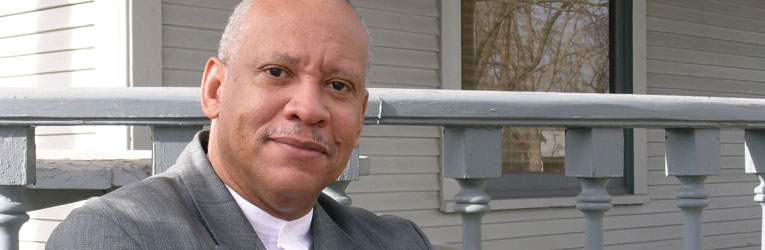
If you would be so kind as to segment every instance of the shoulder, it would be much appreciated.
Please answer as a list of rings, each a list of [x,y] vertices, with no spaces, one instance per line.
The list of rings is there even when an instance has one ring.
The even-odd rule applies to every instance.
[[[417,225],[406,219],[397,216],[389,215],[378,215],[362,208],[348,207],[339,204],[327,196],[322,195],[319,199],[319,204],[340,228],[357,241],[365,241],[373,246],[386,246],[382,249],[431,249],[429,241]]]
[[[53,231],[48,241],[46,249],[100,249],[106,246],[121,249],[140,249],[144,240],[141,236],[146,227],[150,227],[154,219],[171,216],[188,210],[185,206],[178,185],[178,180],[168,176],[156,176],[118,189],[106,195],[88,200],[83,206],[72,211]]]
[[[83,205],[82,210],[88,210],[89,212],[102,213],[113,215],[130,215],[137,216],[146,213],[160,212],[177,205],[182,205],[183,195],[184,190],[182,181],[176,176],[169,174],[160,174],[162,175],[153,176],[144,180],[122,187],[103,196],[91,199]]]
[[[45,249],[49,250],[60,249],[105,249],[107,245],[116,249],[141,249],[139,241],[135,238],[136,234],[129,226],[120,224],[109,216],[104,214],[95,212],[90,208],[84,207],[74,211],[62,222],[54,229],[46,243]]]

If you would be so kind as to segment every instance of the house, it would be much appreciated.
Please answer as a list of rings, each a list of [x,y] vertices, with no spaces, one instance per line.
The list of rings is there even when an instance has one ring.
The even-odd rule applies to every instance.
[[[227,18],[237,1],[172,0],[128,1],[47,0],[3,3],[0,17],[0,87],[198,87],[205,60],[216,53],[217,42]],[[621,15],[632,16],[625,24],[615,28],[622,42],[631,46],[613,67],[623,70],[621,82],[632,82],[626,93],[760,98],[765,92],[765,2],[754,0],[636,0],[615,2],[629,6]],[[372,173],[347,187],[354,205],[376,212],[401,216],[417,223],[432,241],[459,245],[462,225],[459,215],[453,211],[453,197],[459,189],[456,182],[443,174],[442,131],[441,127],[403,126],[367,126],[363,133],[359,152],[370,157]],[[373,40],[373,63],[369,76],[369,87],[462,89],[465,75],[463,68],[463,10],[470,1],[442,0],[351,0],[368,26]],[[604,243],[607,249],[680,249],[683,243],[683,216],[674,203],[679,181],[665,176],[665,132],[660,129],[634,129],[628,153],[633,158],[625,172],[629,177],[615,186],[624,189],[614,194],[613,207],[604,217]],[[487,249],[571,249],[584,247],[584,219],[575,206],[578,187],[562,187],[561,195],[554,190],[539,191],[536,186],[530,192],[503,194],[499,190],[491,202],[492,211],[483,217],[483,246]],[[760,244],[761,208],[752,199],[758,177],[744,172],[744,133],[740,130],[721,130],[721,174],[708,178],[705,185],[711,195],[703,219],[704,247],[711,249],[758,249]],[[146,127],[79,126],[79,127],[37,127],[37,143],[40,150],[74,149],[96,151],[145,150],[151,147],[150,133]],[[32,218],[21,228],[21,249],[41,249],[51,230],[77,203],[28,213]],[[564,181],[560,177],[524,174],[524,179],[535,178],[531,183],[543,187]],[[548,132],[544,138],[553,138],[556,132]],[[551,155],[557,150],[545,148]]]

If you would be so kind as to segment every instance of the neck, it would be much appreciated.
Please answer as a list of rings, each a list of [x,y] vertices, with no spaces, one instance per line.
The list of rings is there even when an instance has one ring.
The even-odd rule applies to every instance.
[[[215,173],[221,180],[226,185],[250,203],[254,205],[273,216],[287,221],[291,221],[302,217],[310,212],[319,196],[322,191],[306,194],[281,194],[269,191],[264,188],[253,187],[254,182],[239,183],[236,178],[231,177],[240,173],[233,173],[229,172],[229,168],[225,168],[216,146],[215,140],[210,140],[208,146],[208,157]]]

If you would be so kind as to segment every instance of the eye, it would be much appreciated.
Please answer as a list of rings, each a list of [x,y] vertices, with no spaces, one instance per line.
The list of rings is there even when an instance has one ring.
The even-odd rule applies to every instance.
[[[346,91],[350,90],[350,88],[347,83],[336,81],[334,81],[330,83],[331,88],[338,91]]]
[[[283,74],[284,72],[285,71],[279,68],[268,68],[270,69],[266,69],[266,72],[272,76],[277,77],[281,77]]]

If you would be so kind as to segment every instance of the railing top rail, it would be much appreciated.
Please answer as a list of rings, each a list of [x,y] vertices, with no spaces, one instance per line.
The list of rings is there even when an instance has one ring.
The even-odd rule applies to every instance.
[[[202,113],[200,105],[200,88],[23,88],[19,89],[5,88],[0,91],[0,124],[9,125],[13,124],[26,125],[177,125],[205,125],[210,123],[209,119]]]
[[[565,93],[473,91],[410,89],[383,89],[369,88],[370,95],[365,120],[366,124],[471,126],[505,126],[621,127],[765,128],[765,99],[642,95]],[[199,88],[33,88],[21,89],[5,88],[0,93],[0,125],[198,125],[204,125],[210,123],[201,111],[199,101]]]
[[[765,99],[680,96],[622,94],[525,92],[476,91],[405,89],[370,89],[370,98],[365,119],[367,124],[397,124],[463,126],[546,126],[569,127],[633,127],[744,128],[765,128]]]

